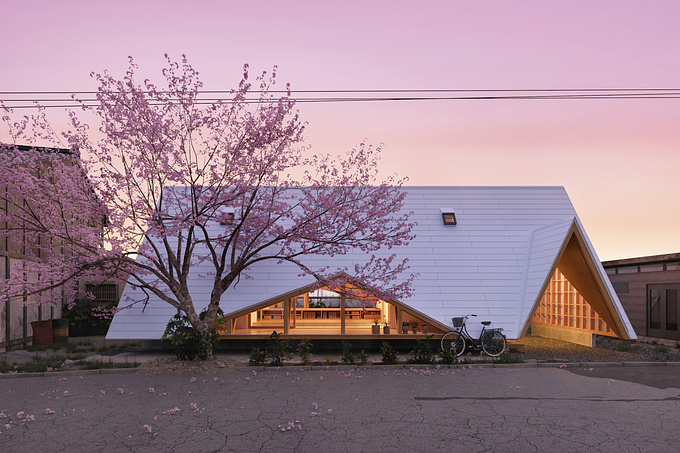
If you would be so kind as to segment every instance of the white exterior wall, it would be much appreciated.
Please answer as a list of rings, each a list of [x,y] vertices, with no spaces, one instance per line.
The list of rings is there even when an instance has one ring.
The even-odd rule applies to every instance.
[[[578,217],[563,187],[404,187],[407,194],[404,211],[413,213],[411,220],[419,224],[414,230],[416,237],[409,246],[385,250],[375,254],[386,256],[396,252],[399,259],[409,258],[410,272],[419,274],[413,285],[414,296],[400,301],[435,321],[450,326],[452,317],[474,313],[478,315],[477,321],[490,320],[494,326],[503,328],[508,338],[518,337],[542,286],[550,272],[568,230]],[[299,270],[290,263],[277,264],[274,260],[259,263],[247,273],[254,279],[243,279],[222,296],[221,307],[226,314],[256,305],[314,282],[311,277],[298,277]],[[160,339],[168,320],[177,312],[171,306],[152,297],[143,313],[141,304],[115,314],[107,339]],[[322,267],[329,264],[340,269],[364,262],[367,255],[357,252],[337,257],[309,256],[305,263],[311,267]],[[211,290],[210,278],[201,278],[196,274],[210,270],[206,267],[193,272],[190,288],[198,312],[205,307]],[[457,225],[443,225],[441,216],[442,208],[455,211]],[[127,305],[125,296],[138,297],[128,286],[121,300],[121,306]],[[473,336],[479,323],[472,321],[469,326]]]

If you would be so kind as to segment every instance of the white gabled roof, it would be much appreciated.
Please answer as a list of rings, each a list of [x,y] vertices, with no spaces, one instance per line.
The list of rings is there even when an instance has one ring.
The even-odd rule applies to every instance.
[[[608,281],[563,187],[435,187],[406,187],[405,212],[413,211],[412,220],[418,223],[414,231],[416,237],[409,246],[382,251],[385,256],[395,252],[399,258],[409,258],[410,272],[419,274],[413,284],[413,296],[399,301],[438,323],[451,326],[451,317],[474,313],[504,330],[508,338],[518,338],[531,315],[554,268],[573,228],[578,228],[588,244],[587,251],[599,268],[598,273]],[[294,265],[271,260],[259,263],[247,272],[251,278],[243,278],[223,295],[221,307],[227,315],[275,298],[312,283],[312,277],[298,277],[299,271]],[[176,313],[174,307],[152,297],[145,309],[140,304],[116,314],[106,338],[160,339],[168,320]],[[311,256],[306,264],[311,267],[327,265],[352,268],[365,260],[366,254],[359,252],[337,257]],[[210,291],[210,278],[197,275],[209,269],[196,269],[190,282],[191,293],[199,311],[206,306]],[[610,284],[608,289],[613,308],[626,323],[624,330],[634,338],[634,333]],[[455,211],[457,225],[443,225],[442,211]],[[140,297],[127,287],[124,296]]]

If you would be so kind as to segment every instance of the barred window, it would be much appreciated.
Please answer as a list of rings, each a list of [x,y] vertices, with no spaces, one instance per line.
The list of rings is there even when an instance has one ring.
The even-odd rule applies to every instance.
[[[103,283],[98,285],[90,284],[86,284],[86,290],[94,295],[95,301],[113,301],[117,300],[117,285],[114,283]]]

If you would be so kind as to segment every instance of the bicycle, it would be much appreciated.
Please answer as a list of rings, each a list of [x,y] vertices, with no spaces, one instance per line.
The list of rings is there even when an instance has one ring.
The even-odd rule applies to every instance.
[[[478,339],[473,338],[468,332],[465,324],[468,317],[476,317],[476,314],[470,314],[463,317],[454,317],[452,320],[454,330],[445,333],[441,338],[441,347],[443,351],[451,351],[457,356],[462,355],[467,346],[465,341],[469,342],[471,348],[475,350],[482,350],[489,356],[494,357],[498,357],[505,351],[507,343],[505,337],[502,333],[503,328],[496,328],[490,329],[486,328],[492,323],[489,321],[481,321],[483,327]]]

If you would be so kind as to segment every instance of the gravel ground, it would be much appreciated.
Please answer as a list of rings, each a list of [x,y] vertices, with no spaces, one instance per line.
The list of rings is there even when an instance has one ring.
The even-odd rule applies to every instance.
[[[680,349],[674,346],[655,345],[647,343],[626,341],[605,337],[597,337],[596,347],[592,348],[559,340],[539,337],[527,336],[515,342],[523,345],[522,357],[526,360],[533,360],[553,362],[639,362],[680,361]]]

